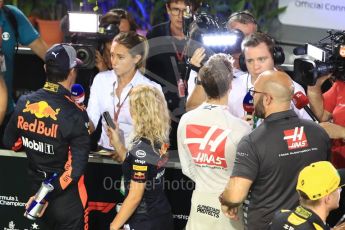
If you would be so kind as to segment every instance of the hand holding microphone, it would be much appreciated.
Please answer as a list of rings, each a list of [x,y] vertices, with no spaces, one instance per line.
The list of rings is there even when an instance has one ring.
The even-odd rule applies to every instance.
[[[76,103],[80,105],[84,105],[83,104],[85,97],[85,91],[83,87],[81,86],[83,85],[77,84],[73,84],[71,88],[71,92],[72,96],[71,97],[74,101]]]
[[[309,98],[300,91],[299,91],[294,94],[292,99],[293,103],[297,109],[301,109],[303,108],[309,115],[312,119],[312,120],[317,122],[319,123],[320,121],[308,106],[309,102]]]

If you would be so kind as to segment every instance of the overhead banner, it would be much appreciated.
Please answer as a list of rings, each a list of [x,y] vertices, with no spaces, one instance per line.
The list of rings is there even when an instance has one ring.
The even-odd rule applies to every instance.
[[[279,7],[288,6],[285,12],[279,15],[279,19],[282,24],[297,26],[318,28],[325,29],[345,30],[345,0],[279,0]]]

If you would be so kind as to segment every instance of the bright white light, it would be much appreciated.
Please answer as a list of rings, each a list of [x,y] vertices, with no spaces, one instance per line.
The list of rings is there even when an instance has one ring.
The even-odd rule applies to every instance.
[[[233,46],[236,42],[238,38],[235,34],[206,34],[202,36],[203,44],[206,46],[212,46],[210,47],[219,46],[225,47],[228,46]]]
[[[79,32],[92,33],[96,33],[98,32],[99,22],[99,16],[98,14],[90,13],[70,12],[69,13],[69,31],[72,32]]]

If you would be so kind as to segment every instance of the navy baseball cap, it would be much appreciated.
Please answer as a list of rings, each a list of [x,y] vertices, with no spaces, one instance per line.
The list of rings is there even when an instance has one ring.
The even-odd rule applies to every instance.
[[[59,69],[63,71],[67,71],[73,68],[80,66],[83,62],[81,60],[77,58],[76,51],[71,45],[67,44],[54,44],[51,48],[50,47],[46,53],[45,58],[46,65],[47,64],[58,67]]]

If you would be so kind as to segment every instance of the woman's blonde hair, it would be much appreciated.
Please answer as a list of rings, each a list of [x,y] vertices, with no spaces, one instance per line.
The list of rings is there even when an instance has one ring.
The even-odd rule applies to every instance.
[[[155,88],[151,86],[144,85],[140,85],[133,88],[130,94],[130,111],[133,122],[134,129],[133,138],[134,141],[142,137],[147,138],[150,142],[153,147],[155,143],[161,145],[169,142],[170,122],[169,112],[166,101],[162,92]]]

